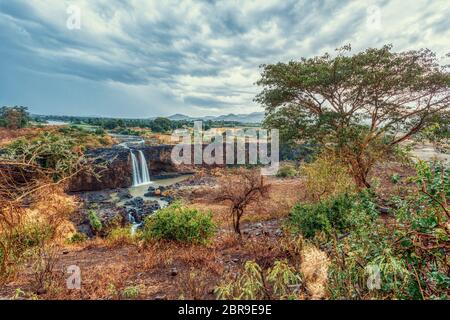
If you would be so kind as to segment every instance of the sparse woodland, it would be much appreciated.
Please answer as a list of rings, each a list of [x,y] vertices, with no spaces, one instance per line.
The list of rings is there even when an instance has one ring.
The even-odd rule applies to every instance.
[[[255,99],[266,109],[265,127],[280,129],[282,140],[290,145],[308,144],[312,146],[311,159],[283,162],[276,176],[261,177],[259,167],[234,166],[211,168],[197,167],[194,175],[177,187],[158,190],[158,194],[176,199],[171,205],[145,217],[134,230],[122,216],[106,219],[99,204],[86,203],[82,196],[68,193],[66,187],[72,177],[81,172],[100,174],[102,165],[85,156],[87,150],[116,144],[103,126],[90,131],[75,126],[45,127],[30,123],[26,107],[1,108],[0,136],[0,297],[8,299],[384,299],[450,299],[450,165],[444,161],[423,161],[413,157],[412,150],[417,143],[431,143],[442,152],[447,153],[450,104],[450,75],[446,67],[439,65],[433,53],[427,50],[393,53],[391,45],[354,54],[346,46],[334,54],[263,66],[260,82],[261,92]],[[82,269],[81,288],[73,289],[67,287],[67,266],[77,265]],[[121,129],[151,134],[152,130],[114,122]],[[167,119],[156,121],[167,132],[179,126]],[[76,225],[85,220],[90,232],[82,232]]]

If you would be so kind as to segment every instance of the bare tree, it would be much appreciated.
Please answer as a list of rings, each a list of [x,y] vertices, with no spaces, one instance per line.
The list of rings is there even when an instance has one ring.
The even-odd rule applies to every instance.
[[[266,184],[264,177],[260,175],[259,171],[240,168],[225,176],[220,182],[217,190],[213,197],[215,201],[221,201],[229,203],[233,227],[236,233],[241,234],[240,227],[240,221],[247,207],[252,204],[257,204],[268,195],[270,184]]]

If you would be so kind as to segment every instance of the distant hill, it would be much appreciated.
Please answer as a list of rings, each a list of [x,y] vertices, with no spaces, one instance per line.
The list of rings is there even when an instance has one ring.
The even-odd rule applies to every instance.
[[[209,121],[207,120],[214,121],[232,121],[244,123],[261,123],[264,118],[264,112],[255,112],[248,114],[231,114],[216,116],[194,117],[189,116],[181,114],[175,114],[167,118],[175,121],[180,120],[198,120]]]
[[[174,115],[167,117],[169,119],[174,121],[185,120],[190,120],[192,119],[188,116],[181,114],[174,114]]]

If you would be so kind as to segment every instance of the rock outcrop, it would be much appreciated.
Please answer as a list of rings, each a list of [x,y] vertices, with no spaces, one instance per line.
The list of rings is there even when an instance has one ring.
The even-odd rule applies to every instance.
[[[82,173],[74,177],[70,182],[67,190],[71,192],[94,191],[109,189],[124,188],[132,185],[132,169],[129,149],[117,146],[112,148],[100,148],[89,151],[86,155],[88,158],[93,159],[95,174],[89,173]],[[172,145],[160,145],[158,146],[149,146],[139,147],[138,149],[143,151],[148,164],[149,171],[151,176],[160,176],[165,173],[175,173],[180,172],[180,168],[173,164],[170,157],[172,148]]]

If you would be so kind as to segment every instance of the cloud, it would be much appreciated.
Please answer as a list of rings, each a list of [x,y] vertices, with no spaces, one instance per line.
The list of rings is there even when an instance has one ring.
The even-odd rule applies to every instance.
[[[402,0],[364,2],[348,1],[249,0],[199,1],[82,0],[74,1],[62,0],[18,1],[1,1],[0,8],[0,66],[15,76],[0,79],[0,104],[15,104],[22,100],[31,103],[34,112],[78,114],[91,114],[94,109],[98,114],[133,117],[175,113],[185,113],[191,115],[262,111],[252,100],[258,90],[254,84],[259,75],[258,65],[321,54],[348,43],[357,51],[392,42],[396,51],[428,47],[442,56],[448,51],[450,39],[449,5],[447,1],[415,1],[406,5]],[[81,30],[69,30],[66,26],[68,5],[77,5],[81,11]],[[368,6],[374,6],[380,11],[380,28],[371,28],[368,22]],[[77,92],[72,101],[65,98],[64,93]]]

